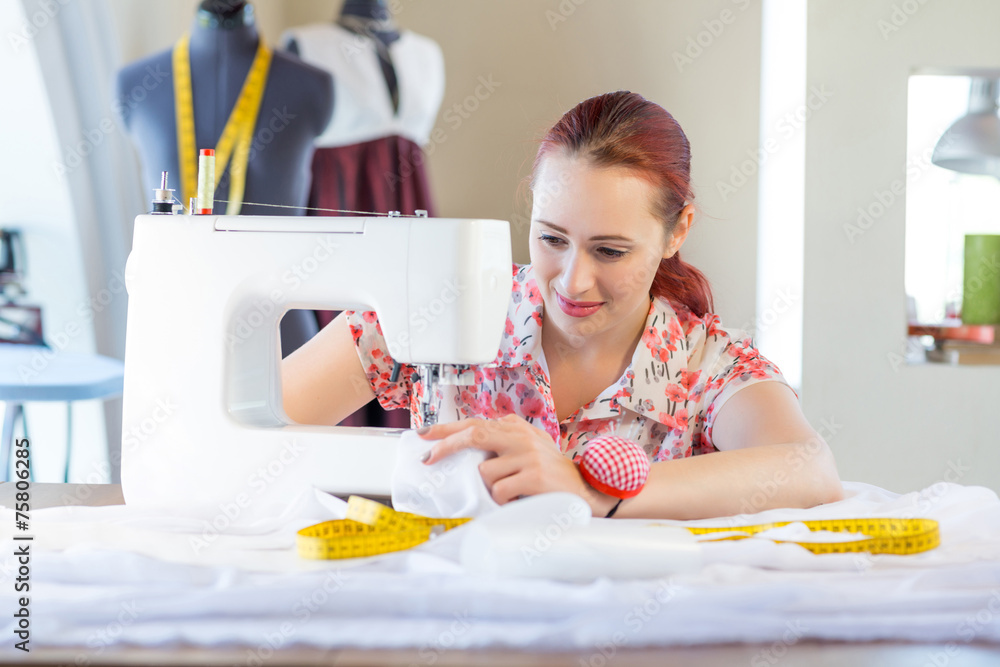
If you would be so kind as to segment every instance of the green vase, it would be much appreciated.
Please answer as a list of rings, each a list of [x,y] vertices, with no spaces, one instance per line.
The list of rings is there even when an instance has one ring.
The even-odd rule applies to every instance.
[[[962,318],[963,324],[1000,324],[1000,235],[965,235],[964,258]]]

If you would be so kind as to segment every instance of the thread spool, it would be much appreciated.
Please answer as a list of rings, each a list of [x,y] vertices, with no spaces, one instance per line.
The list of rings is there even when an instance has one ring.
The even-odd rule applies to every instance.
[[[209,215],[213,213],[215,182],[215,149],[201,149],[199,153],[198,185],[197,202],[197,214]]]

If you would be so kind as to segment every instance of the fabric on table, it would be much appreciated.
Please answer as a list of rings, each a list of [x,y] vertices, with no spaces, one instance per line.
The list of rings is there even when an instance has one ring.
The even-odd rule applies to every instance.
[[[412,551],[342,562],[279,560],[273,554],[291,554],[292,524],[252,535],[220,536],[207,552],[213,560],[183,550],[192,530],[206,529],[188,522],[130,512],[128,507],[56,508],[32,512],[31,590],[32,646],[86,646],[81,655],[93,658],[108,645],[122,643],[159,647],[184,642],[198,645],[243,644],[262,655],[283,646],[414,648],[442,652],[455,648],[500,647],[586,650],[610,643],[618,648],[656,645],[780,641],[791,632],[795,641],[812,638],[853,641],[888,640],[967,643],[1000,641],[1000,503],[992,490],[942,483],[903,496],[862,483],[847,483],[845,500],[807,510],[781,509],[710,521],[661,523],[729,526],[770,521],[874,516],[931,518],[941,522],[942,545],[935,550],[911,556],[851,554],[815,555],[797,546],[755,538],[701,545],[703,565],[699,571],[639,580],[596,579],[582,583],[470,575],[461,566],[462,526]],[[8,610],[14,605],[15,558],[8,552],[0,562],[0,599]],[[538,523],[527,525],[526,545],[536,546],[539,535],[554,540],[560,521],[536,511]],[[298,523],[341,509],[318,501],[300,509]],[[511,503],[476,521],[499,522],[526,507]],[[7,535],[15,514],[3,509],[0,519]],[[14,626],[9,618],[0,627],[9,638]],[[74,525],[81,530],[67,538],[66,529]],[[619,520],[590,519],[595,525]]]
[[[421,459],[437,441],[421,439],[414,431],[408,431],[401,436],[391,483],[392,505],[397,510],[433,517],[477,517],[495,510],[499,507],[492,498],[479,472],[478,465],[487,459],[487,452],[475,449],[466,449],[430,465],[423,463]]]

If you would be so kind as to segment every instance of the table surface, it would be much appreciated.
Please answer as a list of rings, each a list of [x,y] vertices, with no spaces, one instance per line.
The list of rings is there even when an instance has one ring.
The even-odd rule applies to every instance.
[[[841,667],[845,665],[877,665],[881,667],[920,667],[924,665],[947,665],[951,667],[996,667],[1000,662],[1000,646],[979,643],[958,645],[881,642],[852,643],[803,641],[795,644],[739,644],[618,650],[610,661],[595,652],[529,652],[505,650],[451,651],[430,656],[417,651],[295,648],[279,649],[265,661],[268,667],[279,665],[333,665],[349,667],[429,665],[428,658],[441,667],[466,666],[571,667],[613,665],[640,667],[666,667],[681,666],[720,667],[734,665],[779,665],[783,667]],[[126,647],[105,649],[98,655],[86,647],[33,649],[28,654],[10,650],[7,637],[0,652],[0,664],[72,665],[85,658],[88,665],[179,665],[188,664],[221,665],[246,664],[248,647],[211,647],[181,646],[165,648]],[[124,504],[121,485],[106,484],[32,483],[31,488],[31,510],[68,505],[98,506]],[[12,507],[16,490],[13,482],[0,483],[0,507]]]
[[[112,397],[121,394],[123,390],[124,365],[122,361],[101,355],[78,353],[39,346],[0,343],[0,401],[72,401]]]

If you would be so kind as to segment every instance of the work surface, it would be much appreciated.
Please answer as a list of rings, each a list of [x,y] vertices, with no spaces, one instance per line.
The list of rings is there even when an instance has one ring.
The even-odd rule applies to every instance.
[[[468,582],[431,557],[415,565],[413,559],[387,559],[375,577],[323,563],[291,575],[284,560],[257,561],[255,573],[237,565],[181,563],[163,539],[163,561],[153,556],[157,547],[125,549],[121,531],[130,531],[121,507],[43,510],[64,505],[108,506],[123,503],[118,485],[31,485],[32,522],[42,533],[61,526],[59,540],[34,542],[32,569],[32,651],[14,651],[13,626],[6,624],[0,644],[0,661],[52,664],[104,664],[569,665],[845,665],[995,665],[1000,663],[1000,540],[994,496],[985,489],[949,486],[884,502],[899,517],[910,507],[942,522],[942,546],[934,556],[884,557],[843,565],[827,559],[820,570],[787,572],[748,565],[712,564],[714,576],[681,575],[661,582],[571,585],[542,581],[504,586],[511,604],[504,606],[498,587]],[[340,604],[316,609],[314,614],[296,613],[280,597],[296,587],[296,580],[307,580],[306,593],[334,580]],[[13,596],[14,567],[8,556],[0,573],[0,594],[8,610]],[[844,602],[868,586],[873,596],[834,614],[838,600],[822,582],[830,579]],[[0,506],[13,507],[14,484],[0,484]],[[732,642],[734,636],[762,634],[768,641],[746,644]],[[815,640],[853,632],[858,644]],[[0,515],[5,535],[10,533],[15,514],[5,509]],[[373,599],[375,581],[381,581],[381,602]],[[726,641],[690,647],[714,637]],[[943,547],[962,540],[963,549]],[[869,641],[882,636],[895,641]]]

